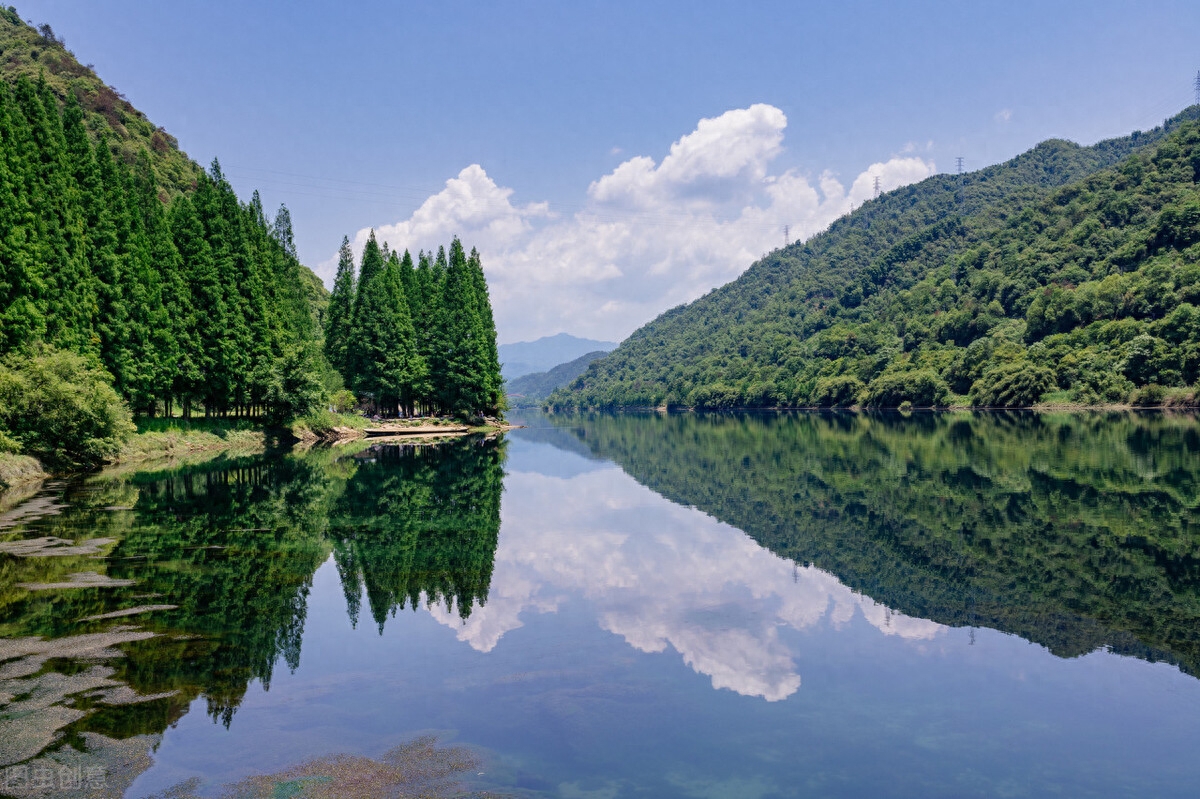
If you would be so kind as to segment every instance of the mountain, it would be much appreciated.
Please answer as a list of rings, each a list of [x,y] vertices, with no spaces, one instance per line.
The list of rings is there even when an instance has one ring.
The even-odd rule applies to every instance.
[[[528,342],[518,342],[499,346],[499,354],[502,365],[502,375],[507,382],[524,375],[547,371],[558,365],[571,361],[593,351],[609,352],[617,348],[617,343],[580,338],[563,332],[553,336],[544,337]]]
[[[1044,399],[1089,403],[1135,400],[1150,403],[1187,391],[1200,370],[1200,221],[1200,107],[1193,106],[1154,129],[1084,147],[1062,140],[1049,140],[1010,161],[961,176],[938,175],[871,200],[812,239],[770,253],[734,281],[685,306],[670,310],[635,332],[619,348],[549,400],[557,408],[661,406],[722,407],[947,405],[1025,406]]]
[[[566,385],[584,373],[591,363],[607,354],[605,350],[597,350],[586,354],[569,362],[558,365],[547,371],[523,375],[505,384],[510,407],[517,407],[537,404],[551,394],[556,389]]]

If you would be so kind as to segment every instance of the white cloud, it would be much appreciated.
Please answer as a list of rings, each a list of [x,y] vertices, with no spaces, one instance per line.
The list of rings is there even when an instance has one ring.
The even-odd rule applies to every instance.
[[[825,624],[840,629],[859,615],[884,634],[920,642],[940,636],[946,628],[930,621],[903,616],[844,586],[833,575],[812,567],[799,568],[761,547],[742,532],[695,509],[680,507],[637,483],[617,467],[594,469],[565,479],[512,469],[510,464],[502,509],[502,530],[487,601],[463,621],[453,609],[425,604],[431,614],[477,651],[491,652],[507,632],[522,626],[525,614],[553,612],[573,597],[582,598],[594,612],[597,624],[643,653],[665,653],[672,649],[692,670],[710,677],[713,687],[777,702],[794,694],[802,684],[792,647],[785,640],[784,629],[803,630]]]
[[[1008,108],[1004,108],[995,114],[995,120],[1001,123],[1006,123],[1010,121],[1012,116],[1012,111]]]
[[[934,174],[934,163],[909,154],[873,164],[853,179],[848,190],[836,176],[826,171],[813,180],[795,171],[772,172],[771,165],[782,149],[787,118],[777,107],[759,104],[700,120],[695,129],[674,142],[660,163],[645,155],[631,157],[590,184],[580,208],[567,217],[554,214],[546,203],[513,204],[513,189],[498,186],[478,163],[468,166],[405,220],[375,228],[377,236],[395,248],[434,249],[455,234],[482,253],[502,341],[521,340],[562,331],[616,341],[659,313],[735,278],[762,254],[783,244],[783,225],[789,225],[792,241],[807,239],[874,194],[873,180],[878,174],[884,192]],[[320,274],[331,278],[337,259],[321,264]],[[370,231],[364,228],[354,236],[359,249]]]

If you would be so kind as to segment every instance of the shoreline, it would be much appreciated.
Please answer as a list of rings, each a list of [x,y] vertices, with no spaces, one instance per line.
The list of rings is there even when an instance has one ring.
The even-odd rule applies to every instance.
[[[355,422],[314,429],[304,422],[298,422],[288,427],[273,428],[252,425],[246,421],[230,420],[228,424],[201,422],[193,430],[183,426],[137,432],[125,441],[116,455],[103,465],[104,470],[142,465],[150,466],[163,461],[171,461],[200,455],[215,456],[223,454],[246,456],[262,454],[275,443],[305,448],[320,444],[335,446],[368,439],[375,443],[440,440],[480,434],[491,435],[520,427],[498,419],[488,419],[485,425],[462,424],[448,420],[420,418],[395,425],[395,419],[380,425],[368,434],[369,419],[340,420]],[[55,476],[55,472],[49,471],[35,457],[0,452],[0,494]]]
[[[47,479],[50,475],[44,470],[41,463],[33,457],[9,453],[0,453],[0,494],[27,484]]]
[[[1054,402],[1022,406],[978,406],[959,404],[936,406],[863,406],[859,405],[839,406],[736,406],[715,408],[675,405],[643,406],[645,405],[554,409],[545,407],[536,409],[539,413],[567,415],[588,412],[721,413],[728,412],[851,412],[859,413],[924,411],[953,412],[971,411],[976,412],[1115,412],[1148,411],[1191,413],[1200,413],[1200,404],[1172,404],[1140,405],[1128,403],[1087,404]]]

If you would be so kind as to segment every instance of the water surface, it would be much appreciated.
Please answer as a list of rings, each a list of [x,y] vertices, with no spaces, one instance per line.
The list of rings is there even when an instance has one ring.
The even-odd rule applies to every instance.
[[[472,757],[439,791],[526,796],[1186,796],[1200,783],[1200,559],[1200,426],[1190,417],[1115,415],[650,415],[540,417],[504,437],[422,447],[378,446],[273,453],[49,484],[32,497],[9,499],[0,522],[0,758],[13,795],[218,794],[229,784],[339,752],[374,759],[423,734]],[[277,778],[277,796],[318,791],[328,783]],[[37,770],[53,767],[54,785],[31,785]]]

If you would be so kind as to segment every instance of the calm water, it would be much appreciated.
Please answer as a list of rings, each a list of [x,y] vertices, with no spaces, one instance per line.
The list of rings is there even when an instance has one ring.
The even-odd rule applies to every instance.
[[[232,459],[53,483],[0,505],[0,771],[10,795],[218,796],[236,782],[236,793],[278,797],[410,789],[379,774],[422,773],[429,794],[578,797],[1037,796],[1195,796],[1200,775],[1200,423],[1184,416],[911,415],[537,417],[500,440],[475,439],[432,447],[358,446]],[[384,753],[419,736],[436,739],[389,758]],[[338,752],[357,757],[310,762]]]

